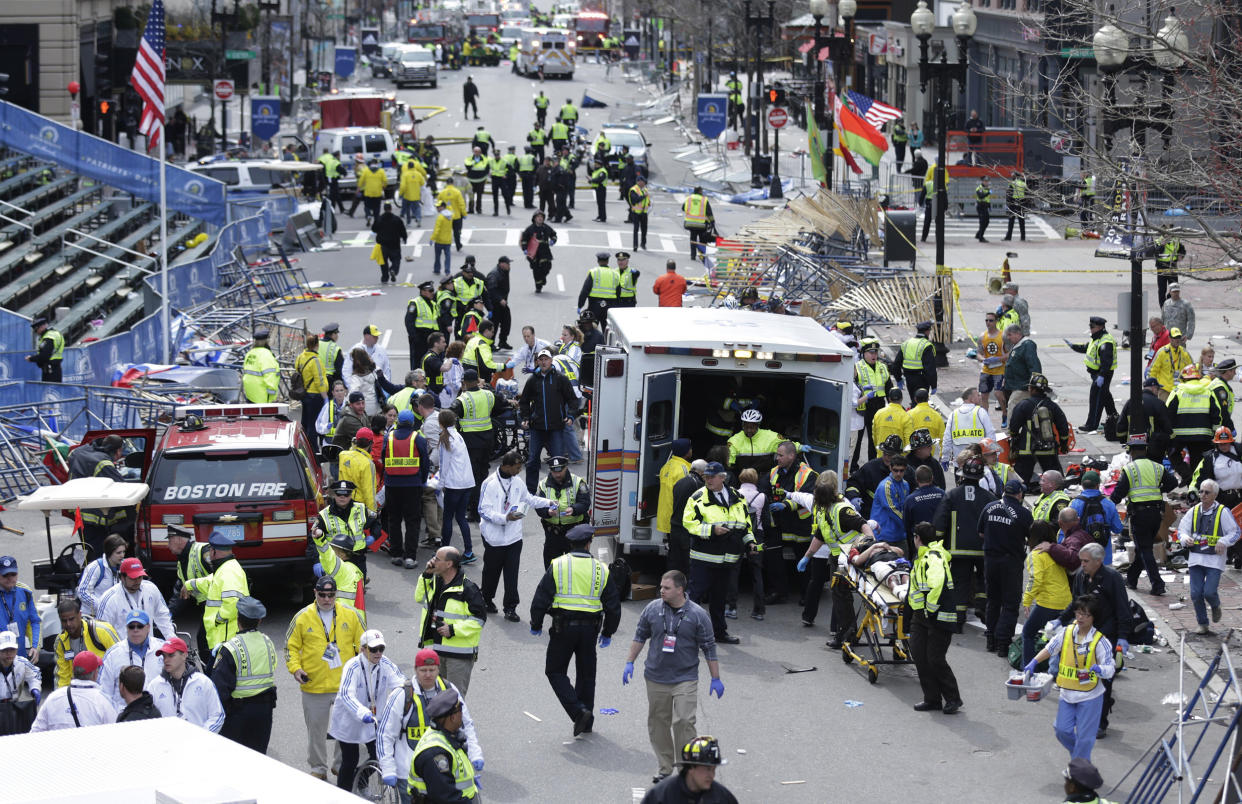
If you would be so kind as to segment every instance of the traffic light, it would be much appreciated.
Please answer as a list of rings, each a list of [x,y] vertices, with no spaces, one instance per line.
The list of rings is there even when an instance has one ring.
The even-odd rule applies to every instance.
[[[102,100],[98,102],[98,110],[101,118],[106,118],[110,116],[114,109],[115,103],[108,100]]]
[[[112,90],[112,77],[109,54],[97,52],[94,57],[95,87],[97,97],[103,97],[109,95]]]
[[[769,105],[778,106],[785,106],[787,103],[787,94],[785,89],[779,86],[768,87],[768,101]]]

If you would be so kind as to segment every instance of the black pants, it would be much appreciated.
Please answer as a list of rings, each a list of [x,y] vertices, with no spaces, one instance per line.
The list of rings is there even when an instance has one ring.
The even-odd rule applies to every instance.
[[[339,212],[344,213],[345,211],[344,204],[341,198],[339,176],[330,180],[328,186],[328,199],[330,204]]]
[[[911,619],[910,645],[913,660],[916,666],[924,702],[934,705],[961,701],[960,693],[954,673],[947,661],[947,651],[951,643],[952,633],[926,617],[923,610],[913,612]]]
[[[555,189],[553,202],[554,206],[551,216],[554,223],[569,220],[572,216],[569,210],[569,199],[567,190],[559,187]]]
[[[727,635],[727,627],[724,616],[731,566],[725,563],[719,564],[691,559],[688,594],[693,600],[701,605],[707,603],[716,639]]]
[[[225,719],[220,735],[260,753],[266,754],[272,727],[273,712],[276,702],[275,691],[243,699],[232,699],[225,705]]]
[[[1040,466],[1041,472],[1050,470],[1063,471],[1059,457],[1054,454],[1046,454],[1036,455],[1023,454],[1014,456],[1014,469],[1019,477],[1026,481],[1032,477],[1036,464]]]
[[[381,274],[381,281],[386,281],[389,277],[395,282],[401,261],[401,257],[400,244],[394,245],[381,245],[382,256],[384,260],[384,264],[380,266]]]
[[[506,214],[511,214],[511,197],[507,196],[506,190],[507,184],[507,178],[493,176],[491,186],[492,190],[493,212],[494,216],[498,216],[500,203],[503,201],[506,207]]]
[[[517,176],[515,172],[505,178],[502,189],[507,209],[511,211],[517,186]]]
[[[487,443],[479,446],[468,445],[467,449],[475,481],[475,485],[471,492],[468,508],[468,512],[472,521],[477,521],[478,513],[479,489],[488,472],[492,447],[490,438]]]
[[[593,189],[597,206],[597,217],[601,222],[606,220],[606,188],[604,184],[594,185]]]
[[[464,100],[463,117],[468,117],[470,111],[473,110],[474,117],[478,120],[478,110],[476,98],[471,97]]]
[[[337,785],[340,789],[352,791],[354,780],[359,762],[360,750],[360,744],[339,742],[341,753],[341,762],[338,774]],[[366,743],[367,751],[371,759],[376,759],[376,745],[374,740]]]
[[[389,538],[388,547],[390,555],[395,558],[415,558],[418,545],[418,535],[421,528],[423,496],[423,486],[394,486],[388,483],[384,508],[387,519]]]
[[[463,247],[461,236],[464,218],[457,218],[452,221],[453,237],[457,250],[460,251]],[[446,275],[448,272],[446,267],[446,269]]]
[[[1162,306],[1168,295],[1168,286],[1179,281],[1178,273],[1174,264],[1156,261],[1157,275],[1158,306]]]
[[[903,142],[894,142],[893,147],[897,169],[899,173],[905,158],[907,143]]]
[[[633,239],[632,250],[647,249],[648,213],[637,213],[632,213],[633,221]]]
[[[534,193],[534,172],[524,172],[519,174],[522,189],[523,205],[524,209],[534,209],[533,199]]]
[[[1097,387],[1093,377],[1089,391],[1089,411],[1085,429],[1092,430],[1098,429],[1102,417],[1105,412],[1110,416],[1117,416],[1117,410],[1111,390],[1111,384],[1112,374],[1104,374],[1104,383],[1102,387]]]
[[[1181,438],[1174,438],[1171,444],[1169,458],[1172,469],[1188,484],[1195,468],[1199,463],[1204,453],[1213,447],[1209,440],[1193,440]],[[1183,448],[1188,456],[1183,461],[1182,454]]]
[[[984,570],[984,561],[982,556],[966,556],[954,554],[952,557],[951,566],[955,597],[957,601],[957,617],[959,634],[964,626],[967,610],[973,608],[980,620],[986,620],[986,578]]]
[[[301,401],[301,419],[303,428],[307,435],[312,447],[312,452],[318,453],[320,436],[315,429],[315,422],[324,404],[324,399],[318,393],[308,393]]]
[[[825,583],[829,582],[833,576],[835,565],[835,559],[813,557],[809,562],[807,587],[804,594],[804,605],[802,615],[803,620],[812,623],[816,620]],[[837,633],[836,622],[836,609],[834,605],[833,616],[833,632]]]
[[[421,368],[423,358],[428,350],[428,339],[430,335],[438,331],[437,329],[415,329],[412,336],[408,338],[411,352],[411,370]],[[429,377],[427,381],[431,382],[432,378]]]
[[[520,540],[510,545],[496,546],[485,543],[484,560],[481,592],[486,601],[493,602],[502,574],[504,578],[504,592],[502,609],[506,611],[515,610],[520,602],[518,587],[518,574],[520,563],[520,556],[523,542]]]
[[[1138,504],[1130,503],[1129,508],[1128,519],[1131,537],[1134,543],[1136,555],[1127,572],[1127,581],[1131,587],[1137,587],[1141,572],[1146,571],[1153,592],[1164,592],[1165,584],[1159,574],[1159,567],[1156,561],[1153,548],[1164,513],[1163,503],[1148,503]]]
[[[679,532],[673,532],[669,534],[667,556],[667,570],[678,570],[688,577],[690,573],[690,560],[689,556],[690,542],[690,536],[683,530]]]
[[[763,561],[767,576],[765,584],[766,591],[778,598],[782,598],[788,595],[790,587],[787,564],[783,552],[784,543],[780,532],[774,528],[765,528],[764,535],[764,542]]]
[[[582,711],[593,711],[594,707],[597,660],[596,651],[596,641],[600,623],[588,624],[588,620],[582,620],[560,629],[553,626],[546,653],[545,674],[553,690],[569,718],[574,721]],[[571,657],[575,664],[575,680],[572,684],[567,673]]]
[[[468,199],[468,212],[474,214],[482,214],[482,205],[484,201],[486,182],[482,181],[474,182],[470,182],[470,193]]]
[[[976,207],[979,224],[975,239],[983,239],[990,221],[990,210],[987,204],[977,204]]]
[[[706,245],[714,239],[709,236],[709,231],[708,227],[701,227],[697,228],[687,228],[690,242],[690,259],[693,261],[700,257],[706,258]]]
[[[922,370],[905,370],[904,375],[906,390],[909,396],[911,407],[916,404],[915,396],[918,389],[926,389],[930,392],[930,386],[926,377]]]
[[[985,576],[987,593],[986,624],[986,633],[994,638],[996,650],[1007,649],[1015,632],[1021,603],[1023,562],[1021,558],[1011,557],[989,557],[985,559]]]
[[[548,568],[552,560],[570,551],[570,545],[565,535],[570,525],[542,522],[544,534],[544,544],[542,553],[544,570]]]
[[[921,241],[925,242],[929,234],[931,223],[934,217],[934,213],[933,204],[929,196],[924,201],[924,214]]]
[[[84,523],[82,533],[88,552],[87,559],[92,560],[102,555],[103,544],[107,537],[112,534],[109,526]]]
[[[1007,233],[1004,239],[1011,240],[1015,221],[1019,224],[1020,235],[1020,239],[1025,241],[1025,226],[1026,220],[1025,215],[1025,211],[1021,209],[1016,209],[1011,207],[1008,211],[1008,220]]]
[[[877,412],[884,407],[885,403],[883,399],[874,399],[867,402],[862,414],[864,421],[864,427],[856,439],[851,462],[851,468],[859,466],[861,447],[864,437],[868,443],[867,460],[875,459],[877,453],[877,446],[874,441],[872,427],[873,421]]]
[[[729,584],[726,596],[726,607],[736,609],[739,597],[740,576],[743,571],[748,572],[751,578],[753,599],[752,613],[765,614],[764,553],[756,553],[752,552],[733,564],[729,576]]]
[[[546,283],[547,277],[550,272],[552,261],[550,257],[541,257],[537,255],[533,260],[528,260],[534,280],[536,292],[540,292]]]
[[[495,342],[498,346],[507,346],[512,322],[511,310],[507,304],[503,305],[497,304],[491,311],[491,317],[496,326],[497,338]]]

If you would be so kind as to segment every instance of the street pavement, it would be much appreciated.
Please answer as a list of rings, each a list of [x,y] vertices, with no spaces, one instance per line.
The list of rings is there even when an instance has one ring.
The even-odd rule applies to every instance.
[[[917,714],[909,707],[921,698],[912,666],[884,666],[875,685],[825,646],[827,610],[814,628],[803,628],[795,606],[771,606],[765,622],[750,620],[748,592],[743,592],[741,619],[731,625],[743,643],[719,648],[726,701],[706,697],[706,673],[701,674],[698,731],[718,737],[730,764],[716,775],[744,802],[818,802],[869,797],[1036,802],[1060,800],[1066,755],[1052,734],[1056,702],[1010,702],[1001,688],[1009,668],[984,650],[981,629],[972,623],[948,653],[962,687],[965,707],[959,715]],[[529,636],[528,625],[489,618],[468,698],[486,757],[481,786],[488,800],[511,802],[627,802],[639,799],[656,767],[646,736],[646,703],[640,671],[630,686],[620,684],[624,659],[643,600],[624,603],[623,621],[611,647],[600,651],[596,709],[617,709],[616,715],[597,714],[595,733],[577,738],[542,674],[545,639]],[[1053,341],[1084,333],[1087,314],[1114,309],[1112,286],[1127,281],[1119,274],[1089,275],[1074,271],[1092,265],[1089,242],[976,245],[967,233],[950,242],[949,263],[981,269],[959,275],[962,306],[977,334],[983,310],[997,302],[984,291],[985,270],[995,270],[1007,247],[1021,252],[1014,273],[1030,302],[1045,364],[1075,424],[1084,416],[1086,385],[1080,359]],[[598,248],[629,248],[629,228],[620,223],[595,224],[591,195],[579,190],[574,222],[560,225],[551,285],[537,298],[513,234],[530,220],[523,210],[510,217],[473,216],[466,222],[470,252],[486,272],[503,253],[513,258],[514,345],[525,322],[551,341],[574,315],[577,292]],[[379,325],[399,376],[407,364],[401,317],[413,287],[378,286],[360,219],[344,219],[339,237],[350,245],[344,251],[297,256],[310,280],[378,290],[382,295],[282,307],[282,319],[304,318],[313,332],[330,320],[341,323],[341,345],[349,347],[368,323]],[[1159,700],[1179,685],[1177,656],[1169,652],[1135,657],[1117,682],[1113,727],[1093,755],[1109,786],[1120,779],[1174,716]],[[502,68],[443,73],[439,90],[401,90],[416,103],[442,103],[450,110],[421,126],[422,134],[469,135],[476,123],[459,118],[460,84],[472,73],[480,87],[483,120],[498,141],[522,143],[534,115],[530,99],[539,86]],[[387,634],[390,656],[408,673],[415,653],[418,609],[412,601],[416,572],[396,569],[380,558],[370,561],[369,624]],[[649,242],[653,250],[636,254],[641,304],[655,303],[649,287],[670,257],[686,263],[676,196],[655,193]],[[617,100],[609,109],[583,110],[583,124],[590,128],[621,118],[648,94],[638,85],[603,81],[603,68],[582,64],[573,81],[543,85],[554,107],[589,88]],[[305,735],[295,682],[282,672],[270,756],[305,770]],[[43,556],[40,519],[9,511],[4,523],[26,529],[25,538],[0,532],[0,552],[17,555],[23,576],[29,578],[31,560]],[[280,646],[299,603],[292,590],[271,584],[255,588],[270,608],[264,631]],[[663,154],[684,141],[672,126],[649,126],[656,181],[679,185],[685,179]],[[529,521],[520,577],[523,617],[541,573],[541,529]],[[432,278],[425,231],[405,249],[404,286]],[[1194,284],[1186,295],[1205,306],[1199,324],[1206,334],[1222,323],[1225,300]],[[974,365],[963,364],[956,346],[939,390],[947,403],[954,388],[974,382]],[[764,212],[714,203],[722,235]],[[465,145],[442,147],[444,162],[460,163]],[[68,540],[68,522],[57,521],[53,541],[57,550]],[[609,198],[609,221],[623,220],[621,204]],[[884,331],[887,342],[898,343],[906,334],[897,328]],[[478,582],[482,564],[468,568],[467,575]],[[1023,273],[1035,266],[1067,273]]]

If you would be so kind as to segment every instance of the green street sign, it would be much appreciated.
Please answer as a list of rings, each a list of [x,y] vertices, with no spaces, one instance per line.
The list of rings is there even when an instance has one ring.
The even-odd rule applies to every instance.
[[[227,60],[252,60],[257,58],[257,52],[250,50],[226,50],[225,54]]]
[[[1094,58],[1094,50],[1090,47],[1076,47],[1074,48],[1062,48],[1059,54],[1064,58]]]

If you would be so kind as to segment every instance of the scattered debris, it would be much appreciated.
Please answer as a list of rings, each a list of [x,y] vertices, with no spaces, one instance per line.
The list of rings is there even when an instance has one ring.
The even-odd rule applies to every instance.
[[[855,708],[863,706],[863,702],[859,701],[851,700],[847,700],[843,702],[847,707],[851,708]]]
[[[540,718],[533,714],[527,711],[522,712],[533,720],[537,722],[543,722]]]
[[[598,711],[603,715],[614,715],[619,713],[619,710],[615,708],[602,708]]]
[[[782,666],[785,670],[787,674],[803,673],[816,671],[818,667],[812,666],[810,667],[796,668],[782,663]]]

